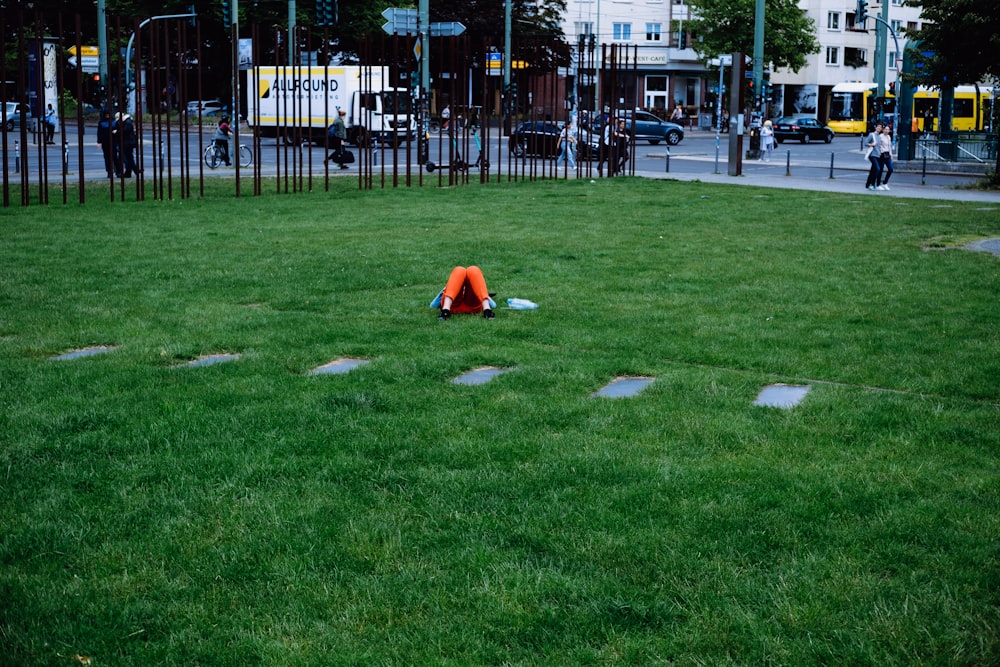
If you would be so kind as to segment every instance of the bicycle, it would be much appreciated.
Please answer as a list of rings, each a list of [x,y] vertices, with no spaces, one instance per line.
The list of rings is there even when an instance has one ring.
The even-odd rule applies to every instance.
[[[225,163],[225,151],[212,140],[206,147],[204,153],[204,159],[205,163],[209,168],[214,169]],[[250,148],[245,145],[240,144],[238,149],[239,161],[240,166],[245,168],[251,165],[253,161],[253,154]]]

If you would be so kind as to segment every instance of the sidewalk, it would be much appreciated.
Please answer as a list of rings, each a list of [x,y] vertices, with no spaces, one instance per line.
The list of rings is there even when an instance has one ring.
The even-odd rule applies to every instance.
[[[860,197],[901,197],[934,200],[976,202],[995,204],[1000,206],[1000,191],[985,191],[902,184],[892,184],[892,189],[888,191],[868,191],[863,188],[863,179],[854,178],[826,179],[786,176],[777,176],[756,174],[736,176],[730,176],[726,173],[719,174],[707,173],[696,174],[688,173],[636,172],[636,176],[655,179],[672,180],[688,182],[693,181],[722,184],[745,185],[771,188],[854,194]]]

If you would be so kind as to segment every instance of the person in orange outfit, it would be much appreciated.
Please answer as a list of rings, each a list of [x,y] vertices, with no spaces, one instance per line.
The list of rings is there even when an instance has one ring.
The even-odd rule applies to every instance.
[[[494,319],[494,311],[495,305],[488,291],[485,279],[481,270],[475,266],[466,267],[456,266],[452,271],[444,288],[431,304],[431,307],[440,307],[440,314],[439,319],[446,320],[454,313],[477,313],[481,311],[485,319]]]

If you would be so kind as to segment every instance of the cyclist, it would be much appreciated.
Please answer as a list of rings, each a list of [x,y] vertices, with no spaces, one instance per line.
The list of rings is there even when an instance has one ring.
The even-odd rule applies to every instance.
[[[231,130],[228,117],[224,115],[219,122],[213,137],[213,144],[221,149],[223,160],[227,166],[231,166],[231,161],[229,155],[229,137]]]

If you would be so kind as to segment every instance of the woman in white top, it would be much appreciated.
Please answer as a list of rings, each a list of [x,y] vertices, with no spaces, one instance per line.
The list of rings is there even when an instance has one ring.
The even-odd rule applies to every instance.
[[[889,125],[885,125],[882,129],[881,133],[877,135],[879,157],[881,161],[883,178],[881,184],[876,187],[881,190],[889,190],[888,181],[893,173],[892,150],[892,142],[891,129]]]
[[[761,130],[761,159],[765,161],[770,161],[771,156],[774,146],[774,134],[772,122],[771,120],[766,120]]]

